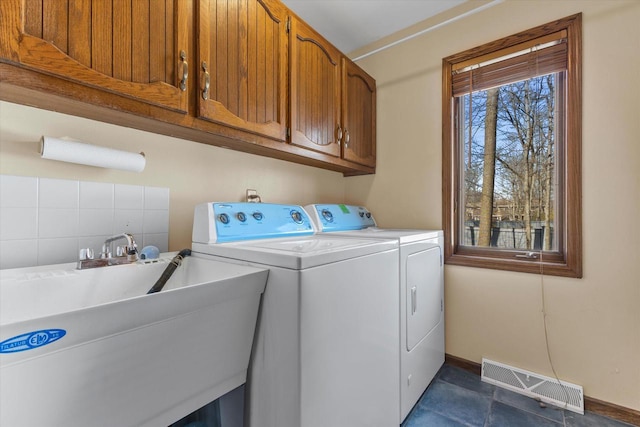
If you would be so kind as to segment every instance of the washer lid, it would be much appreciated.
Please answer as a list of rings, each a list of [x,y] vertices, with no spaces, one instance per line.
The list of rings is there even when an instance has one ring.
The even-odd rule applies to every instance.
[[[299,270],[336,262],[398,248],[398,241],[366,238],[349,238],[333,236],[326,234],[295,238],[267,239],[248,241],[214,244],[193,243],[192,251],[272,266]]]
[[[444,233],[440,230],[430,230],[408,229],[385,229],[374,227],[370,227],[361,230],[338,232],[331,233],[332,235],[365,238],[388,239],[394,239],[398,240],[400,244],[412,243],[426,240],[442,238]]]

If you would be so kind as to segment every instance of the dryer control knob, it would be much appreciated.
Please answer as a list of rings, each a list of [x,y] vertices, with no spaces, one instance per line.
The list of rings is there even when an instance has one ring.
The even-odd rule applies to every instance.
[[[218,220],[224,224],[228,224],[230,220],[228,215],[224,213],[218,215]]]
[[[236,214],[236,218],[241,222],[245,222],[247,218],[246,217],[245,213],[241,212],[239,212]]]
[[[323,209],[321,213],[324,219],[328,222],[333,222],[333,217],[332,212],[326,209]]]

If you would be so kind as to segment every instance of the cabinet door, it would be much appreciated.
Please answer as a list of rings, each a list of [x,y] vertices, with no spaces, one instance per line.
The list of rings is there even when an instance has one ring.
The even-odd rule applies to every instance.
[[[189,2],[178,0],[1,0],[0,5],[0,18],[1,30],[0,57],[9,62],[18,63],[25,67],[147,103],[157,105],[185,113],[188,106],[187,91],[180,88],[183,73],[187,75],[188,57],[188,24],[191,17]]]
[[[343,159],[364,165],[374,167],[376,160],[376,89],[375,80],[351,61],[343,58],[343,96],[342,105],[344,134],[343,139]]]
[[[339,124],[340,116],[340,62],[341,54],[331,45],[308,26],[302,22],[292,18],[289,41],[290,45],[290,54],[291,144],[315,150],[338,157],[340,153],[339,139],[341,132]]]
[[[282,141],[286,140],[287,56],[286,14],[282,3],[271,0],[200,0],[198,11],[199,43],[199,117],[205,119],[269,137]]]

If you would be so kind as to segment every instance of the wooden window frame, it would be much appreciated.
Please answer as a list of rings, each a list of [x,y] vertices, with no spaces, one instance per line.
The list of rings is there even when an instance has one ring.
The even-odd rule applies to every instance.
[[[443,186],[443,225],[445,237],[445,264],[456,265],[579,278],[582,278],[582,188],[581,166],[582,124],[582,14],[575,14],[465,51],[443,59],[443,95],[442,100],[443,122],[442,132],[443,164],[442,172]],[[564,144],[557,148],[562,151],[564,173],[560,180],[563,188],[558,197],[559,207],[563,213],[562,222],[564,226],[559,235],[560,244],[557,251],[535,252],[535,258],[516,257],[528,251],[463,246],[459,244],[460,223],[458,215],[460,168],[460,151],[455,134],[454,122],[456,114],[452,88],[452,71],[474,61],[500,56],[500,52],[513,50],[532,41],[562,31],[566,31],[567,41],[566,99],[564,125]]]

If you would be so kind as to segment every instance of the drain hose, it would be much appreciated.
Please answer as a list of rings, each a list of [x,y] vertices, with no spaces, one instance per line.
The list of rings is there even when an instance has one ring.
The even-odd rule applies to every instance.
[[[150,290],[146,293],[149,294],[155,293],[161,291],[176,269],[176,268],[180,266],[184,258],[191,255],[191,249],[183,249],[173,258],[160,277]]]

